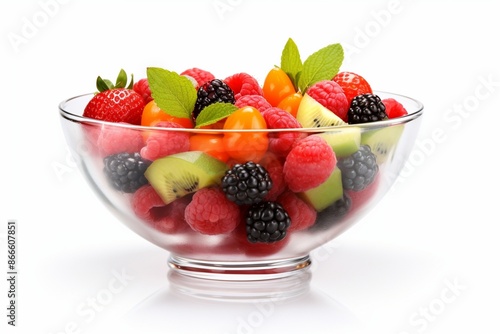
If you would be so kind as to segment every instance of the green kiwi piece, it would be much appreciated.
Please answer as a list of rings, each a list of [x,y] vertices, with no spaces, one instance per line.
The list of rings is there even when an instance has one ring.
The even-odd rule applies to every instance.
[[[228,167],[225,163],[201,151],[188,151],[167,156],[153,161],[146,171],[145,176],[151,185],[166,204],[168,204],[179,198],[203,188],[220,183],[221,179]]]
[[[302,126],[304,128],[322,127],[344,125],[346,124],[342,119],[306,93],[303,96],[298,108],[296,117],[298,121]]]
[[[343,197],[343,187],[342,183],[341,170],[336,166],[333,171],[327,180],[320,185],[314,188],[308,190],[299,194],[301,198],[312,206],[315,210],[319,212],[331,205],[338,200]]]
[[[317,134],[319,136],[326,140],[326,141],[332,148],[335,153],[337,158],[341,158],[349,156],[359,150],[361,139],[361,132],[360,128],[356,127],[349,128],[347,127],[338,130],[334,130]]]
[[[379,165],[390,159],[394,153],[400,138],[404,129],[404,124],[392,126],[366,131],[361,134],[361,145],[366,145],[370,146],[372,152],[376,155],[377,161]]]

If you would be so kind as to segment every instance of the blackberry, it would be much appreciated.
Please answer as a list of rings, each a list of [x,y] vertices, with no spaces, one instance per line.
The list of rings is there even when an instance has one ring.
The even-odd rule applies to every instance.
[[[379,96],[372,94],[367,93],[359,95],[353,98],[348,111],[348,123],[353,124],[373,122],[382,120],[387,119],[386,109],[384,105]]]
[[[118,190],[128,193],[133,193],[142,186],[148,183],[148,180],[145,178],[144,173],[151,163],[151,161],[142,158],[139,153],[120,153],[107,156],[104,159],[104,172],[113,187]]]
[[[341,218],[345,216],[349,211],[351,208],[352,201],[350,197],[344,192],[343,197],[339,199],[331,205],[330,209],[330,213],[333,218]]]
[[[221,181],[222,188],[228,199],[239,205],[249,205],[261,202],[268,193],[272,186],[271,178],[266,169],[259,164],[250,161],[243,164],[235,164],[231,169],[226,172]]]
[[[291,220],[288,214],[285,210],[279,203],[275,202],[264,201],[251,206],[246,215],[246,231],[248,240],[253,243],[259,242],[270,243],[282,240],[287,235],[287,230],[290,226]]]
[[[216,102],[235,103],[234,93],[230,87],[220,79],[214,79],[200,86],[197,93],[197,98],[193,112],[193,117],[195,118],[198,116],[202,109]]]
[[[323,231],[330,228],[334,225],[339,222],[348,214],[351,209],[352,205],[352,200],[348,194],[344,192],[342,197],[329,206],[324,210],[318,213],[317,219],[315,224],[309,229],[312,231],[317,231],[321,230]]]
[[[349,156],[338,161],[338,166],[342,173],[343,188],[348,190],[359,191],[364,189],[373,182],[378,171],[378,166],[376,162],[376,156],[371,151],[370,147],[367,145],[361,145],[358,151]]]

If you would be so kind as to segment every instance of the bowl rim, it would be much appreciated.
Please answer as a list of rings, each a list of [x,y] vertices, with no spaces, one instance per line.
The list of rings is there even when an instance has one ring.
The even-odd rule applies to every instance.
[[[367,130],[404,124],[412,121],[422,116],[424,107],[423,103],[414,98],[401,94],[383,91],[374,91],[375,94],[389,95],[393,97],[397,97],[409,100],[415,104],[417,110],[406,115],[395,118],[369,123],[349,124],[323,127],[301,128],[265,129],[213,129],[191,128],[174,128],[138,125],[106,121],[89,118],[72,113],[65,108],[67,104],[76,99],[88,98],[96,93],[87,93],[71,97],[60,102],[58,106],[60,116],[64,119],[74,122],[84,124],[93,124],[103,126],[110,126],[143,131],[159,130],[157,131],[170,131],[196,133],[203,133],[207,134],[212,133],[222,134],[225,133],[267,133],[290,132],[313,132],[338,131],[343,129],[356,128],[363,128]]]

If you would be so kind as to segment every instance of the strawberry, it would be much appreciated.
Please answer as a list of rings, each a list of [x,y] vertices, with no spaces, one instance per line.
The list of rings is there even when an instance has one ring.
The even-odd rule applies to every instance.
[[[137,125],[141,125],[141,117],[145,104],[144,99],[140,94],[133,90],[133,75],[129,85],[125,87],[128,81],[125,71],[121,70],[114,84],[109,80],[98,77],[96,82],[97,88],[99,92],[89,101],[84,110],[83,116],[90,118],[112,122],[123,122]]]
[[[85,117],[112,122],[123,122],[140,125],[141,121],[142,112],[144,108],[144,98],[133,90],[125,88],[115,88],[98,93],[90,100],[85,109],[83,116]]]
[[[351,72],[339,72],[332,80],[336,82],[340,85],[344,92],[346,96],[349,105],[355,97],[362,94],[373,93],[371,87],[367,81],[363,77],[358,74]]]

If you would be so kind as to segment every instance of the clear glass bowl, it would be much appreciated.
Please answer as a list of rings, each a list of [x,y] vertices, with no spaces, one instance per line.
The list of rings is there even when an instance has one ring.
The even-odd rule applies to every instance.
[[[387,192],[398,176],[413,147],[421,121],[424,106],[418,101],[408,97],[390,93],[376,92],[381,98],[394,98],[404,105],[409,115],[394,119],[373,123],[320,128],[257,131],[253,130],[236,130],[153,128],[106,122],[82,117],[83,111],[92,94],[81,95],[61,102],[59,108],[62,126],[67,142],[80,170],[98,197],[126,226],[145,239],[170,252],[169,264],[172,271],[178,275],[194,278],[205,278],[232,282],[253,281],[304,276],[311,263],[309,255],[311,251],[332,240],[366,215]],[[138,215],[133,205],[135,193],[126,193],[113,188],[103,170],[104,166],[103,157],[111,152],[107,146],[112,146],[114,154],[121,150],[139,150],[148,136],[166,136],[172,132],[183,133],[189,136],[201,133],[224,135],[235,135],[259,132],[258,138],[265,136],[270,139],[282,135],[303,136],[332,134],[334,138],[342,138],[342,134],[356,132],[360,134],[361,144],[371,146],[372,152],[376,153],[378,172],[372,184],[362,191],[342,190],[350,199],[350,209],[342,211],[337,208],[337,201],[318,211],[313,225],[303,229],[290,231],[283,240],[273,243],[251,243],[246,239],[245,223],[242,218],[232,232],[216,235],[207,235],[195,231],[184,221],[183,210],[193,195],[182,196],[183,202],[174,210],[165,205],[152,209],[146,220],[142,214]],[[330,190],[323,189],[323,196],[328,199]],[[346,153],[337,151],[338,159]],[[163,145],[176,145],[174,140]],[[332,187],[332,191],[338,191],[338,187]],[[254,148],[248,147],[249,153]]]

